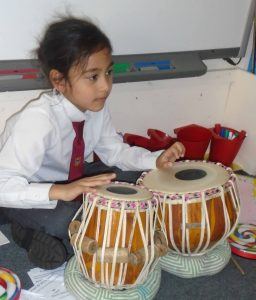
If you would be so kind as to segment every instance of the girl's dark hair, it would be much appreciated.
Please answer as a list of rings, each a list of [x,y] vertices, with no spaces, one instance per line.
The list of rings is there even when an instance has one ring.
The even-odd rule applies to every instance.
[[[67,17],[49,25],[42,39],[36,52],[39,61],[43,72],[49,79],[49,73],[51,69],[57,69],[63,76],[66,80],[68,77],[68,73],[71,67],[79,63],[90,56],[92,54],[106,48],[112,53],[112,47],[109,39],[99,28],[90,21],[73,17]]]

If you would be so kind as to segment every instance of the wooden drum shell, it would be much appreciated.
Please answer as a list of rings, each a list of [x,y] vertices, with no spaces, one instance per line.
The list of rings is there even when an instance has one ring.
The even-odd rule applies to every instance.
[[[226,225],[221,197],[217,197],[206,200],[207,211],[209,218],[210,239],[207,244],[208,235],[207,232],[207,228],[204,229],[201,246],[200,244],[202,225],[201,226],[202,218],[202,202],[200,201],[193,203],[186,204],[186,220],[185,224],[186,232],[186,239],[189,243],[185,243],[182,248],[182,225],[183,221],[182,204],[172,204],[168,201],[164,204],[160,204],[165,206],[164,225],[166,231],[169,249],[185,254],[192,253],[198,253],[203,254],[206,249],[210,249],[225,237]],[[228,232],[230,235],[230,232],[237,220],[237,212],[234,206],[229,192],[225,192],[225,204],[227,208],[228,217],[230,223]],[[159,211],[160,220],[162,220],[162,214],[160,208]],[[172,229],[170,231],[170,224]]]
[[[123,183],[114,183],[106,186],[122,187],[135,189],[139,195],[123,197],[127,200],[122,200],[122,195],[112,199],[109,192],[103,193],[104,186],[98,189],[98,194],[89,194],[84,198],[84,202],[70,224],[69,233],[74,251],[80,266],[86,278],[93,283],[106,288],[117,289],[130,288],[144,282],[156,261],[161,254],[162,246],[157,247],[155,230],[158,206],[158,202],[151,192],[144,188]],[[91,243],[91,247],[86,247],[86,242]]]
[[[123,285],[129,285],[134,284],[143,267],[143,263],[137,265],[127,264],[127,271]],[[118,225],[120,221],[120,211],[113,211],[112,216],[110,242],[108,246],[110,248],[114,248],[116,240],[117,231]],[[88,228],[84,234],[90,238],[95,238],[96,234],[97,223],[98,219],[97,220],[98,213],[100,209],[96,207],[88,225]],[[130,252],[134,253],[144,247],[139,228],[138,224],[135,225],[134,235],[132,240]],[[126,235],[124,247],[123,247],[120,240],[118,249],[119,248],[128,248],[129,239],[130,237],[135,213],[127,213],[126,216],[127,220],[126,221],[127,226],[126,229]],[[100,224],[98,243],[99,246],[102,246],[103,242],[104,235],[104,231],[106,224],[106,217],[107,213],[106,210],[101,210],[101,215],[99,220]],[[92,255],[87,254],[83,252],[84,262],[88,270],[88,274],[91,279],[92,277]],[[97,282],[101,282],[101,263],[96,261],[95,280]],[[117,285],[119,273],[120,263],[117,263],[114,278],[114,285]],[[146,212],[140,212],[141,217],[144,230],[145,230],[146,218]],[[111,274],[112,264],[108,262],[108,275],[110,279]],[[103,264],[104,270],[107,266],[107,262]]]
[[[138,181],[138,184],[146,187],[156,195],[158,196],[160,204],[158,211],[158,219],[157,226],[161,228],[165,232],[168,242],[168,246],[170,250],[183,255],[200,255],[213,248],[230,235],[233,231],[237,223],[240,210],[240,204],[238,192],[236,184],[236,177],[230,168],[226,168],[220,164],[216,164],[221,168],[228,170],[227,181],[220,185],[198,191],[189,192],[187,191],[183,193],[181,191],[168,193],[168,188],[163,191],[157,190],[157,184],[151,185],[151,173],[144,173]],[[199,161],[200,167],[210,163]],[[189,165],[190,161],[176,163],[180,166],[184,163]],[[154,176],[158,176],[157,171],[152,171]],[[198,163],[193,161],[193,166]]]

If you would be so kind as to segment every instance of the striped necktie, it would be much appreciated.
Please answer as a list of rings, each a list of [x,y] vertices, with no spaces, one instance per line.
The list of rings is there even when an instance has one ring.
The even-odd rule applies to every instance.
[[[84,155],[85,145],[83,137],[84,121],[80,121],[82,122],[72,122],[73,127],[76,135],[75,136],[73,143],[73,147],[71,159],[70,163],[70,167],[68,181],[73,181],[82,177],[84,173]]]

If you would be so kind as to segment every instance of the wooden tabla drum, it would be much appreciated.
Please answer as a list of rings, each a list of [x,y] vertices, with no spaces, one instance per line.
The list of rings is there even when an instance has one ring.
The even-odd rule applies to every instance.
[[[219,163],[215,163],[203,161],[181,161],[175,163],[172,168],[165,170],[153,170],[147,173],[143,173],[137,183],[147,188],[159,197],[160,202],[159,217],[159,221],[168,239],[168,245],[170,250],[183,255],[200,255],[215,247],[226,239],[236,227],[240,210],[240,204],[237,187],[236,177],[232,170]]]
[[[126,183],[115,182],[110,184],[97,187],[97,194],[88,193],[85,197],[83,204],[78,211],[72,221],[69,227],[69,232],[71,243],[74,249],[75,255],[86,279],[99,286],[110,289],[128,289],[144,282],[159,257],[167,253],[167,244],[163,234],[159,231],[155,231],[157,216],[158,202],[151,192],[144,188]]]

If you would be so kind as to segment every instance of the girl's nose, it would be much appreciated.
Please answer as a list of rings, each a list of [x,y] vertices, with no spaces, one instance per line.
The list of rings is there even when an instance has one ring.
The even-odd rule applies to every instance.
[[[112,79],[108,77],[103,76],[100,82],[100,90],[105,91],[103,92],[108,92],[112,85]]]

